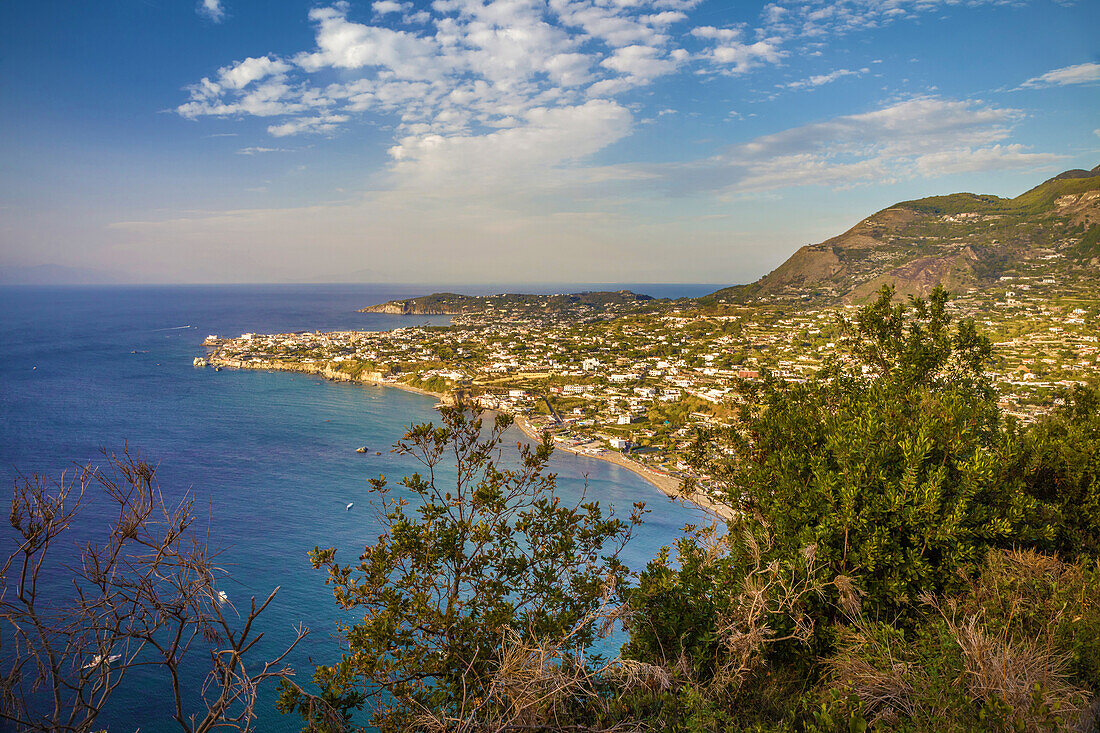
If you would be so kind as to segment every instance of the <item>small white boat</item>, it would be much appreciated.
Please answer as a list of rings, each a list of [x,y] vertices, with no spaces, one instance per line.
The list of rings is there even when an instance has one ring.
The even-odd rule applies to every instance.
[[[346,511],[350,511],[350,510],[354,505],[354,503],[353,502],[349,502],[346,507]]]
[[[103,665],[107,665],[116,661],[121,658],[121,655],[115,654],[117,655],[111,655],[105,660],[102,655],[95,655],[90,663],[83,665],[83,670],[91,669]]]

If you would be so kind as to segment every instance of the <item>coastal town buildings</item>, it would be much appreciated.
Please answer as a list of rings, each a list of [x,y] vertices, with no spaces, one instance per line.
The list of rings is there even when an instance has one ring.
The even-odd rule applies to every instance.
[[[455,316],[449,326],[403,326],[387,331],[306,332],[282,334],[245,333],[235,339],[207,338],[208,362],[214,366],[305,371],[331,379],[396,386],[441,395],[457,395],[483,407],[516,414],[533,435],[549,431],[560,448],[592,454],[628,451],[631,462],[677,482],[686,478],[706,483],[708,476],[695,474],[683,457],[696,431],[735,426],[738,408],[751,398],[751,386],[764,378],[803,381],[838,355],[845,335],[838,318],[851,314],[851,307],[724,306],[704,308],[695,303],[653,302],[644,306],[611,307],[599,312],[494,309]],[[1100,369],[1100,305],[1077,298],[1055,299],[1042,292],[1041,281],[1016,282],[1002,292],[965,294],[951,304],[956,317],[973,317],[994,342],[995,357],[989,372],[1005,411],[1027,422],[1052,405],[1055,391],[1075,384]]]

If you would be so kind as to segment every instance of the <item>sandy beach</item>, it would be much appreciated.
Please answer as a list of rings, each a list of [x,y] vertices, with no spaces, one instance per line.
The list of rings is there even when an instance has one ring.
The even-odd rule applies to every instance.
[[[708,497],[698,492],[685,496],[680,491],[680,480],[676,477],[655,471],[614,451],[606,451],[596,454],[574,450],[564,445],[555,444],[555,449],[614,463],[642,477],[671,498],[687,501],[698,506],[719,520],[725,522],[734,516],[734,510],[727,506],[716,503]],[[542,438],[531,424],[522,416],[515,416],[514,423],[527,437],[538,442]]]

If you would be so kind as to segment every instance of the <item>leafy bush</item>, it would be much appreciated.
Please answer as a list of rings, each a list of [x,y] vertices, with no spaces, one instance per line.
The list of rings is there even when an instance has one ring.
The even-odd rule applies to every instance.
[[[1036,541],[1054,531],[1035,524],[1039,500],[1004,480],[996,404],[982,369],[990,353],[989,343],[966,320],[951,329],[944,290],[936,289],[928,302],[911,298],[908,306],[893,303],[893,289],[884,288],[875,302],[861,310],[855,322],[845,322],[847,356],[834,362],[815,379],[803,385],[767,380],[755,404],[742,410],[742,428],[698,440],[695,461],[724,481],[726,501],[741,508],[747,521],[767,528],[775,543],[770,557],[785,562],[811,544],[832,575],[856,577],[868,611],[886,618],[909,615],[920,593],[951,591],[976,570],[989,546]]]
[[[1045,504],[1044,518],[1055,535],[1046,547],[1070,558],[1079,556],[1100,557],[1100,392],[1096,388],[1079,385],[1063,397],[1065,403],[1045,419],[1027,429],[1011,431],[1006,440],[1011,450],[1005,462],[1004,482],[1023,482],[1023,490]]]
[[[339,564],[334,549],[316,549],[310,554],[314,567],[325,570],[338,606],[361,613],[362,618],[340,630],[347,652],[338,664],[319,667],[315,679],[329,705],[369,700],[374,723],[384,731],[447,730],[461,724],[472,730],[502,730],[514,726],[537,726],[544,720],[601,715],[601,682],[608,668],[592,648],[593,641],[609,627],[628,572],[616,557],[645,510],[639,503],[627,520],[605,514],[596,502],[565,507],[555,493],[555,475],[544,472],[552,449],[548,440],[534,449],[521,447],[517,468],[501,467],[498,450],[511,418],[500,414],[489,428],[459,408],[441,408],[442,425],[423,424],[412,427],[396,449],[419,459],[426,473],[406,477],[396,493],[381,478],[370,482],[382,534],[365,548],[356,565]],[[285,712],[297,711],[309,719],[311,698],[287,688],[279,705]]]
[[[991,353],[988,341],[967,320],[952,326],[943,291],[898,305],[888,287],[852,321],[840,324],[846,333],[842,355],[805,385],[768,379],[742,410],[740,426],[699,435],[693,447],[693,461],[721,482],[724,499],[743,510],[722,539],[703,532],[677,542],[675,559],[666,551],[648,566],[631,597],[631,638],[623,655],[670,669],[673,685],[653,706],[676,729],[795,730],[1059,730],[1079,719],[1097,685],[1097,614],[1096,557],[1098,416],[1096,392],[1080,388],[1057,414],[1035,427],[1004,426],[983,369]],[[1018,547],[1056,550],[1082,560],[1074,566]],[[774,593],[798,586],[807,593]]]

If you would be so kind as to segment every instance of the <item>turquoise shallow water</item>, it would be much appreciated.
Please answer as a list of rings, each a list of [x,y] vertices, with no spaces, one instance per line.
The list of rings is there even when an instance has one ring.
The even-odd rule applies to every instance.
[[[410,323],[404,318],[354,312],[364,305],[419,293],[399,286],[236,286],[232,287],[0,288],[0,338],[5,354],[0,363],[0,480],[9,485],[21,473],[57,474],[78,464],[101,462],[100,448],[117,451],[127,446],[158,466],[159,485],[171,499],[192,493],[201,516],[208,517],[211,545],[223,549],[222,564],[231,574],[225,588],[235,603],[282,588],[263,619],[268,651],[290,640],[298,622],[314,631],[290,661],[304,678],[313,670],[310,661],[330,661],[338,651],[333,635],[338,613],[320,572],[310,569],[305,552],[317,545],[336,547],[350,561],[378,534],[367,505],[366,478],[384,475],[393,483],[415,470],[414,460],[387,452],[409,424],[435,419],[431,398],[387,388],[330,383],[307,375],[192,368],[205,335],[321,329],[389,329]],[[653,511],[626,553],[629,566],[640,569],[662,544],[669,544],[685,523],[704,520],[701,512],[672,503],[638,476],[611,464],[559,452],[552,461],[563,497],[578,499],[587,482],[587,497],[627,510],[633,501],[644,500]],[[166,722],[164,679],[135,676],[115,697],[101,723],[114,731],[176,729]],[[297,730],[296,722],[274,713],[269,693],[261,703],[259,730]],[[93,506],[73,529],[73,540],[93,540],[107,519]],[[697,295],[706,288],[665,286],[652,295]],[[14,546],[9,530],[0,534],[5,551]],[[371,449],[367,455],[354,453],[363,444]]]

